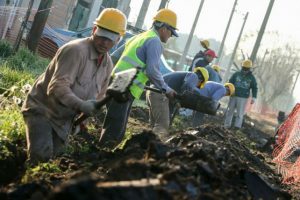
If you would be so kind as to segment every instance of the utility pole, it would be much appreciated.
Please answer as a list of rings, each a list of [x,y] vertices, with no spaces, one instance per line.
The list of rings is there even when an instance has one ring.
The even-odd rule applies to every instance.
[[[143,1],[138,17],[136,22],[135,27],[142,29],[142,25],[143,27],[145,17],[148,10],[149,4],[150,4],[150,0],[143,0]]]
[[[20,44],[22,39],[23,33],[25,29],[30,15],[34,1],[35,0],[30,0],[28,6],[26,13],[24,17],[24,19],[21,24],[21,27],[17,36],[16,40],[14,44],[13,50],[14,52],[18,51]]]
[[[275,0],[270,0],[270,2],[267,10],[263,21],[257,37],[254,47],[251,54],[250,59],[253,63],[255,62],[257,53],[263,36],[268,20],[273,6]]]
[[[33,52],[35,52],[39,41],[41,36],[50,12],[53,1],[54,0],[41,0],[38,10],[35,16],[30,30],[27,39],[27,45],[29,50]]]
[[[182,55],[179,62],[178,66],[183,66],[183,64],[184,64],[186,60],[186,56],[190,47],[190,46],[194,33],[198,20],[200,14],[204,3],[204,0],[201,0],[200,6],[199,7],[194,21],[193,24],[192,28],[190,33],[186,44]]]
[[[296,80],[295,81],[292,88],[292,95],[294,92],[294,90],[298,80],[300,72],[300,70],[296,70],[297,72]]]
[[[118,0],[103,0],[100,7],[99,13],[101,13],[103,9],[108,8],[117,8],[118,6]]]
[[[166,7],[169,2],[169,0],[161,0],[161,2],[158,10],[165,8],[166,8]]]
[[[235,44],[234,49],[229,62],[228,66],[227,66],[225,74],[223,78],[223,83],[225,83],[228,79],[233,62],[236,52],[237,49],[241,38],[242,32],[243,34],[244,27],[248,17],[249,12],[247,12],[244,18],[244,21],[241,29],[237,40]]]
[[[130,9],[131,9],[130,6],[131,0],[121,0],[120,2],[119,0],[118,6],[117,8],[121,10],[126,16],[127,18],[129,17]]]
[[[227,26],[225,30],[225,33],[224,33],[222,41],[217,55],[218,57],[215,62],[215,63],[219,63],[220,60],[222,56],[224,45],[227,35],[231,22],[235,9],[238,0],[235,0],[230,16],[229,20],[227,24]]]

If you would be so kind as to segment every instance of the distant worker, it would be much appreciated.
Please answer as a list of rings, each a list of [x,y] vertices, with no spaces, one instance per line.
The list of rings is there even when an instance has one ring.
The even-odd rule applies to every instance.
[[[171,36],[179,37],[176,32],[177,26],[177,15],[171,9],[160,9],[154,17],[152,29],[137,35],[127,41],[124,49],[124,46],[116,50],[115,57],[119,57],[115,67],[114,72],[118,72],[132,68],[140,67],[141,69],[137,77],[133,82],[133,84],[130,88],[131,98],[127,103],[120,104],[113,100],[107,105],[107,113],[104,122],[100,140],[100,145],[103,147],[114,148],[121,142],[124,136],[126,129],[128,118],[134,99],[139,99],[144,90],[144,87],[149,80],[157,88],[165,91],[166,97],[170,99],[174,98],[176,92],[166,84],[159,69],[160,58],[163,52],[162,42],[166,43]]]
[[[235,86],[231,83],[226,83],[223,85],[219,83],[211,81],[208,81],[203,88],[198,89],[200,95],[210,98],[215,101],[218,101],[225,96],[232,96],[235,92]],[[194,111],[193,113],[192,120],[193,118],[192,123],[194,127],[201,125],[201,123],[205,114],[203,113]]]
[[[218,65],[212,65],[212,69],[214,69],[217,73],[216,77],[215,82],[221,83],[222,81],[221,74],[220,76],[221,67]]]
[[[191,71],[192,72],[195,67],[198,66],[205,67],[211,63],[215,57],[217,57],[214,51],[209,48],[209,44],[210,45],[208,40],[201,40],[200,42],[201,46],[206,50],[204,51],[200,50],[194,57],[192,61],[192,63],[189,69],[189,71]]]
[[[91,37],[71,41],[60,48],[48,66],[45,72],[36,80],[23,105],[22,112],[25,121],[28,156],[28,162],[35,164],[41,161],[46,161],[52,157],[57,155],[61,152],[67,141],[68,136],[72,127],[72,123],[75,117],[82,112],[89,115],[95,111],[95,99],[102,99],[105,95],[109,82],[111,73],[113,68],[113,64],[108,52],[120,39],[125,34],[127,21],[125,16],[121,11],[112,8],[108,8],[103,10],[95,21],[92,31]]]
[[[242,63],[242,67],[241,71],[235,72],[231,77],[229,81],[230,83],[234,84],[235,88],[235,95],[231,97],[229,102],[228,107],[226,112],[224,125],[226,128],[230,128],[235,109],[237,110],[237,114],[234,125],[234,128],[241,128],[242,126],[245,109],[247,101],[250,95],[250,89],[252,93],[251,105],[252,103],[253,105],[255,101],[257,96],[257,83],[255,78],[250,69],[251,69],[252,65],[252,61],[250,60],[244,60]]]
[[[164,94],[160,94],[152,91],[147,91],[146,96],[146,101],[150,108],[149,113],[150,122],[153,132],[163,138],[168,135],[168,131],[172,114],[173,114],[175,103],[175,101],[170,101]],[[198,91],[198,87],[203,88],[208,79],[208,73],[206,69],[202,67],[195,67],[194,72],[172,72],[165,75],[163,77],[166,83],[179,94],[183,93],[185,91],[189,91],[197,93]],[[153,84],[151,87],[155,87]]]
[[[209,80],[217,82],[218,80],[217,74],[209,65],[213,60],[213,59],[217,57],[216,53],[213,50],[209,49],[209,44],[208,40],[204,40],[200,41],[201,46],[207,50],[204,51],[200,50],[195,56],[189,69],[189,71],[193,71],[196,65],[197,66],[205,67],[208,70],[209,74]]]
[[[210,44],[208,40],[200,40],[200,44],[204,50],[201,49],[195,56],[194,59],[197,57],[204,57],[204,53],[209,50],[210,50],[209,45],[210,47]]]

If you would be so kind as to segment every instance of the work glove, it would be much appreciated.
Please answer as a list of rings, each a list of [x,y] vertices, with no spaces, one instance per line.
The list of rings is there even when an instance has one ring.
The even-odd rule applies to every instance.
[[[96,100],[88,100],[86,101],[85,101],[81,104],[79,109],[81,109],[79,110],[85,114],[89,115],[94,114],[92,113],[96,111]]]
[[[256,99],[254,98],[252,98],[250,103],[253,104],[255,103]]]

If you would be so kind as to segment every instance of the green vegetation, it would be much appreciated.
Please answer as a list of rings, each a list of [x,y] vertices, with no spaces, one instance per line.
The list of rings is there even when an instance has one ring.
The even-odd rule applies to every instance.
[[[28,167],[23,177],[21,182],[23,183],[27,183],[38,179],[43,179],[50,176],[49,175],[49,174],[62,173],[62,171],[59,167],[57,163],[53,161],[54,162],[49,161],[51,162],[44,163],[40,163],[36,166],[32,167]]]
[[[45,69],[49,62],[49,60],[47,59],[42,58],[35,55],[27,49],[23,48],[22,48],[15,54],[7,58],[7,64],[9,67],[9,68],[21,71],[27,72],[31,74],[35,77],[41,74]]]
[[[0,40],[0,58],[5,58],[11,56],[13,53],[13,49],[11,45],[7,42],[3,40]]]
[[[17,53],[13,54],[12,47],[8,42],[0,40],[0,147],[0,159],[4,159],[10,156],[11,152],[4,146],[8,142],[12,143],[17,140],[25,140],[25,128],[23,119],[20,108],[25,98],[27,93],[31,88],[31,86],[38,75],[41,74],[49,62],[48,60],[39,57],[33,54],[28,49],[20,49]]]

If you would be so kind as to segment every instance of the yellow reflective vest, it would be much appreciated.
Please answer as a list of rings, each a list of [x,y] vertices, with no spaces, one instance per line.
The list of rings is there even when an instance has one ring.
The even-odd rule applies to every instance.
[[[144,90],[144,86],[145,86],[148,80],[148,78],[145,73],[144,74],[146,68],[146,64],[137,57],[137,49],[142,46],[145,42],[147,40],[150,38],[157,37],[157,35],[153,30],[149,30],[136,36],[132,38],[125,44],[125,48],[121,56],[114,69],[113,73],[115,73],[132,68],[140,67],[141,68],[135,79],[129,89],[132,95],[137,99],[139,99],[142,94]]]

